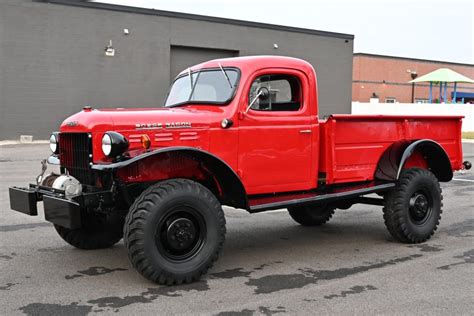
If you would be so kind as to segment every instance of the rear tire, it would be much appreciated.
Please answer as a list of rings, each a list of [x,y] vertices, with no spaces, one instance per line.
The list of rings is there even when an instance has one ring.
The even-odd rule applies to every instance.
[[[288,208],[288,211],[293,220],[300,224],[304,226],[317,226],[322,225],[329,221],[335,211],[335,207],[328,204],[322,205],[309,205],[297,206]]]
[[[174,179],[163,181],[151,186],[140,195],[131,207],[126,219],[124,230],[124,241],[130,261],[138,272],[151,281],[167,285],[189,283],[198,280],[216,261],[224,243],[226,230],[224,213],[218,200],[207,188],[196,182],[185,179]]]
[[[403,170],[396,188],[385,195],[385,207],[383,208],[385,224],[391,235],[400,242],[409,243],[421,243],[431,238],[438,226],[441,218],[442,208],[442,198],[441,189],[438,181],[434,174],[427,170],[416,168]]]
[[[80,249],[88,250],[109,248],[121,240],[123,235],[123,218],[106,216],[101,214],[87,214],[81,217],[83,227],[79,229],[70,229],[58,225],[54,225],[57,232],[64,241],[73,246]]]

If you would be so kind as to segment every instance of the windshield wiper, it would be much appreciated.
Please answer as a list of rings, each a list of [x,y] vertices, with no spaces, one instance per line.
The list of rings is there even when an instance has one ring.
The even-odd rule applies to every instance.
[[[193,86],[193,82],[191,70],[192,69],[188,68],[187,71],[190,78],[191,90]]]
[[[233,86],[230,80],[230,79],[220,63],[218,63],[218,64],[220,68],[220,69],[224,75],[227,80],[229,84],[231,89],[233,88]]]
[[[169,108],[177,107],[181,106],[188,105],[191,100],[198,82],[200,74],[201,74],[201,70],[200,69],[197,73],[196,78],[194,81],[191,79],[191,90],[188,100],[175,104],[166,107]],[[188,67],[188,72],[189,74],[190,70]],[[192,73],[191,72],[190,77],[192,77]]]
[[[201,71],[201,69],[200,69],[197,74],[196,79],[193,85],[192,85],[190,94],[187,101],[190,101],[191,100],[196,87],[197,83],[198,82]]]

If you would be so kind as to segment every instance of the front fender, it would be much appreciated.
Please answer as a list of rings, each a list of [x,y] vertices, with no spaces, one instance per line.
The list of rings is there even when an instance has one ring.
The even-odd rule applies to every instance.
[[[147,152],[127,160],[110,164],[96,164],[92,166],[92,169],[97,171],[119,173],[123,170],[130,170],[139,173],[135,176],[140,177],[140,172],[147,172],[146,180],[151,182],[163,180],[173,177],[178,177],[191,178],[197,174],[201,176],[210,176],[217,184],[213,190],[223,204],[239,208],[248,209],[247,195],[244,187],[240,179],[233,169],[224,161],[218,157],[208,152],[191,147],[168,147],[148,152]],[[199,172],[193,172],[197,168],[199,168]],[[182,166],[188,165],[187,169]]]

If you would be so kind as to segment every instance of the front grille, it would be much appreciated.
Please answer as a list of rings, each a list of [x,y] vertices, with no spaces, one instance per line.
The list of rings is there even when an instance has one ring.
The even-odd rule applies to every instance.
[[[61,133],[59,136],[59,151],[61,166],[67,170],[69,174],[77,179],[84,184],[93,184],[92,172],[90,166],[92,150],[92,143],[88,133]]]

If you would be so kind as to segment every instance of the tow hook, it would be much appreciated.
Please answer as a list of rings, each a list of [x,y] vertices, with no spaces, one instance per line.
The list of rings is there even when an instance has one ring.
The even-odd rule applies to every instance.
[[[41,173],[36,177],[36,181],[38,185],[42,182],[44,174],[47,169],[47,163],[46,165],[47,160],[45,159],[44,158],[41,162],[42,167],[41,168]]]
[[[471,162],[467,161],[464,161],[463,164],[464,169],[467,170],[471,169],[472,165]]]

